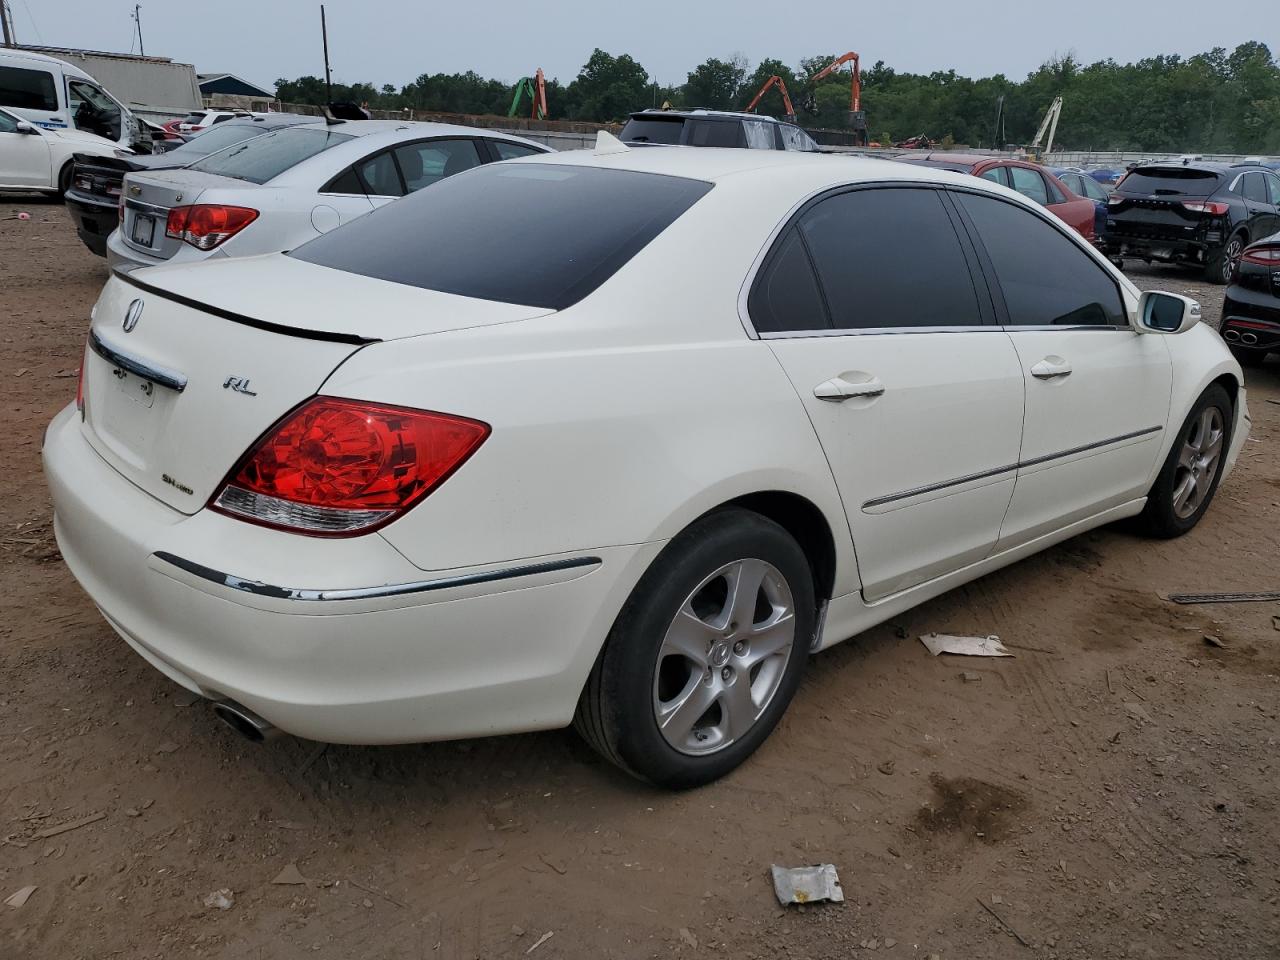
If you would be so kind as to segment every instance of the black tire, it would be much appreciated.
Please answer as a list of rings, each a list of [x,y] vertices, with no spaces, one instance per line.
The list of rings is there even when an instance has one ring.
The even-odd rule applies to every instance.
[[[73,171],[73,161],[67,161],[59,172],[57,187],[57,195],[60,200],[64,200],[66,192],[71,188]]]
[[[1204,276],[1207,281],[1219,285],[1224,285],[1230,282],[1234,269],[1235,263],[1239,258],[1247,244],[1247,238],[1243,233],[1237,232],[1227,242],[1206,264]]]
[[[1233,423],[1233,404],[1227,392],[1220,384],[1213,384],[1203,392],[1180,427],[1164,464],[1148,495],[1147,503],[1138,519],[1140,528],[1150,536],[1167,539],[1180,536],[1191,530],[1198,523],[1215,495],[1230,446]],[[1220,451],[1207,476],[1201,476],[1200,482],[1208,485],[1193,511],[1181,517],[1175,505],[1175,496],[1188,469],[1180,463],[1184,447],[1197,429],[1203,414],[1211,408],[1216,408],[1222,424]]]
[[[664,549],[638,583],[620,613],[593,668],[578,704],[574,725],[585,741],[604,757],[632,775],[667,788],[679,789],[702,785],[723,776],[743,762],[768,737],[797,690],[815,633],[816,606],[811,568],[802,549],[781,526],[756,513],[734,507],[710,514],[683,531]],[[714,669],[726,670],[724,689],[749,673],[732,670],[739,661],[731,658],[726,667],[710,667],[704,682],[698,669],[675,655],[659,656],[668,631],[687,601],[696,598],[699,585],[727,565],[755,560],[771,566],[789,588],[794,614],[794,631],[788,657],[775,667],[772,692],[762,711],[744,732],[708,753],[694,756],[676,749],[659,728],[657,716],[660,684],[672,659],[689,674],[683,690],[700,691],[699,682],[711,689]],[[714,662],[716,655],[737,658],[739,649],[725,641],[708,648],[707,657]],[[714,706],[694,720],[690,737],[705,737],[697,724],[721,708]],[[754,623],[766,595],[752,594]],[[761,674],[757,671],[747,683],[752,690]]]
[[[1263,350],[1251,349],[1229,344],[1229,350],[1242,367],[1257,367],[1262,365],[1267,355],[1267,351]]]

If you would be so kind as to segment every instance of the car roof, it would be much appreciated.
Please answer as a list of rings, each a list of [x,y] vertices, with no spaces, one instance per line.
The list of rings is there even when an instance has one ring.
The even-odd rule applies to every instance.
[[[695,118],[748,119],[774,123],[785,122],[768,115],[759,115],[752,113],[716,110],[708,108],[692,108],[680,110],[647,109],[631,113],[629,119],[651,119],[669,117],[682,118]]]
[[[1224,175],[1237,171],[1253,169],[1263,171],[1268,169],[1261,164],[1249,162],[1231,163],[1204,161],[1183,161],[1175,158],[1166,160],[1149,161],[1133,168],[1134,172],[1152,169],[1187,169]]]

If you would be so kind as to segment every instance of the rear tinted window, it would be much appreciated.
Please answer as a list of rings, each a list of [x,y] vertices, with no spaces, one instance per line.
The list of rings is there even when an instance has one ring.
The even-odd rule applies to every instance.
[[[297,248],[290,257],[382,280],[470,297],[554,309],[566,308],[592,292],[712,188],[707,182],[627,171],[533,163],[493,164],[459,175],[379,209]]]
[[[620,133],[623,141],[648,143],[679,144],[684,123],[682,118],[660,119],[643,119],[631,118]]]
[[[1192,195],[1203,196],[1213,192],[1217,187],[1221,175],[1210,171],[1181,168],[1140,168],[1132,171],[1123,179],[1120,189],[1127,193],[1135,193],[1162,196]]]
[[[216,153],[193,164],[188,168],[260,184],[265,183],[301,162],[353,137],[330,130],[286,128],[269,133]]]
[[[690,132],[687,142],[690,145],[702,147],[738,147],[747,145],[744,136],[742,123],[735,121],[703,120],[692,120],[690,124]]]
[[[0,67],[0,105],[19,108],[55,112],[58,108],[54,79],[52,74],[47,71],[12,67]]]
[[[211,129],[200,133],[191,140],[167,151],[176,154],[186,154],[195,157],[208,155],[269,131],[262,124],[244,123],[235,123]]]

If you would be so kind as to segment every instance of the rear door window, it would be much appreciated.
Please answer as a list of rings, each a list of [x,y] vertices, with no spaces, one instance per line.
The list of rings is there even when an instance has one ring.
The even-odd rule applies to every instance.
[[[761,120],[748,120],[742,121],[744,131],[748,147],[752,149],[766,149],[771,150],[775,148],[773,123]]]
[[[24,109],[55,112],[59,109],[54,78],[51,72],[42,70],[0,66],[0,105]]]
[[[783,150],[802,151],[818,151],[818,146],[811,136],[801,128],[788,123],[780,123],[776,125],[779,129]]]
[[[416,142],[402,145],[393,150],[406,187],[410,193],[431,185],[445,178],[480,165],[481,160],[475,141],[468,139],[448,139]]]
[[[405,192],[395,160],[389,150],[384,150],[356,164],[355,167],[368,195],[394,197],[403,196]]]
[[[797,228],[791,227],[779,240],[756,280],[749,299],[748,308],[753,326],[760,333],[829,329],[830,323],[809,255]]]
[[[741,147],[746,145],[740,121],[724,120],[689,120],[690,130],[688,144],[701,147]]]
[[[491,164],[386,205],[290,252],[297,259],[382,280],[470,297],[554,309],[566,308],[596,289],[713,187],[699,180],[622,170],[539,163]]]
[[[1243,176],[1242,194],[1247,201],[1264,204],[1269,202],[1267,187],[1262,173],[1248,173]]]
[[[523,144],[499,140],[490,140],[489,143],[495,151],[499,160],[505,160],[534,155],[544,152]]]
[[[1269,188],[1270,198],[1270,202],[1280,208],[1280,177],[1268,174],[1266,178]]]
[[[1009,183],[1007,172],[1007,168],[1001,167],[993,167],[980,174],[979,177],[999,184],[1008,187]]]
[[[801,216],[799,227],[813,260],[834,329],[979,325],[983,323],[972,276],[961,243],[941,197],[932,189],[886,188],[853,191],[825,198]],[[921,264],[927,264],[927,282],[922,280]]]
[[[193,163],[187,168],[261,184],[266,183],[305,160],[339,144],[353,139],[352,135],[328,129],[294,127],[274,131],[219,152]]]
[[[1117,282],[1077,244],[1033,212],[996,198],[957,192],[958,201],[972,221],[993,266],[1007,311],[1010,326],[1126,326],[1128,321]]]
[[[1013,189],[1040,204],[1046,206],[1049,202],[1049,197],[1044,180],[1036,171],[1021,167],[1010,167],[1009,171]]]

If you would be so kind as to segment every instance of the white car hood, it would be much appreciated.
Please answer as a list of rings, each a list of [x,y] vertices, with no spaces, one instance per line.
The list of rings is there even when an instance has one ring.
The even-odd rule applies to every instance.
[[[58,130],[46,131],[46,135],[53,139],[65,143],[77,151],[85,152],[114,154],[116,150],[129,155],[133,152],[124,148],[116,142],[89,132],[68,128]]]

